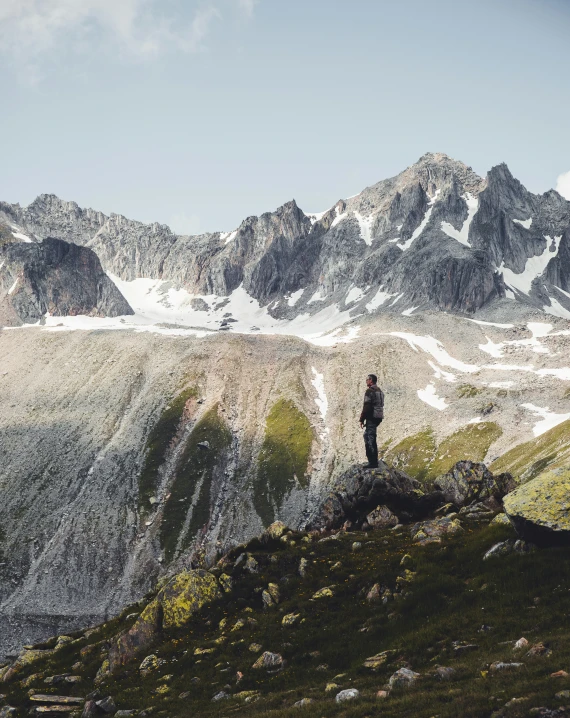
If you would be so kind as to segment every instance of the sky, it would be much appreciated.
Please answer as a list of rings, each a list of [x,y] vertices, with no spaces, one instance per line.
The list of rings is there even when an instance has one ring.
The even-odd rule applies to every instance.
[[[494,165],[506,161],[514,175],[533,193],[555,188],[570,197],[570,0],[303,0],[0,0],[0,84],[2,88],[0,200],[26,205],[39,194],[48,192],[107,213],[115,212],[140,221],[168,223],[178,234],[234,230],[245,217],[272,210],[293,198],[305,212],[322,211],[371,184],[397,174],[427,152],[444,152],[484,174]]]

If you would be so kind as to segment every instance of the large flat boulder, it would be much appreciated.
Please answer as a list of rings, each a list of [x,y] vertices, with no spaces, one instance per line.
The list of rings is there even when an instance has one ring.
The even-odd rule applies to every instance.
[[[438,477],[434,482],[434,487],[443,493],[446,501],[454,504],[459,507],[470,504],[474,501],[481,501],[493,498],[499,500],[516,487],[516,482],[510,474],[506,473],[495,475],[491,473],[483,463],[465,460],[456,463],[449,472]]]
[[[504,498],[505,512],[518,532],[524,539],[540,545],[570,544],[570,468],[565,467],[545,472],[534,479],[522,485]]]

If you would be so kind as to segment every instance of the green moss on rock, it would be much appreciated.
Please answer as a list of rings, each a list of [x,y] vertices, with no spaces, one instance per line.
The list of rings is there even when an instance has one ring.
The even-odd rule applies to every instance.
[[[570,468],[566,467],[546,472],[519,487],[505,497],[504,504],[505,512],[520,533],[529,540],[544,543],[570,542]]]
[[[175,479],[171,488],[169,500],[166,504],[160,531],[160,540],[168,561],[174,557],[180,534],[183,529],[189,510],[193,510],[188,528],[181,542],[181,548],[187,547],[196,533],[207,521],[209,516],[211,483],[217,466],[225,457],[225,452],[231,444],[232,435],[225,421],[220,417],[218,405],[214,405],[198,422],[189,437],[177,467]],[[200,447],[204,442],[208,442],[209,448]]]
[[[264,441],[258,459],[258,470],[254,490],[254,506],[266,527],[274,521],[276,512],[280,508],[285,497],[298,482],[303,487],[307,486],[306,474],[313,438],[313,434],[309,420],[291,400],[281,399],[272,408],[267,418]]]
[[[164,411],[150,432],[145,448],[145,461],[139,479],[139,510],[147,511],[149,507],[149,499],[155,494],[157,487],[159,470],[166,458],[167,451],[179,428],[181,419],[186,405],[189,400],[197,396],[197,387],[189,387],[181,392]]]

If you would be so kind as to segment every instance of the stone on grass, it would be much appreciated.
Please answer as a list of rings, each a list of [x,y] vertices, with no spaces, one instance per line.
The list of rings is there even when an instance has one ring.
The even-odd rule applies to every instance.
[[[230,696],[227,692],[223,691],[221,691],[214,695],[212,699],[213,702],[217,702],[231,698],[230,697]]]
[[[510,539],[493,545],[486,553],[483,558],[486,560],[492,558],[505,556],[514,553],[519,553],[524,554],[532,552],[536,547],[532,544],[528,543],[523,540],[516,540]]]
[[[447,516],[445,517],[421,522],[414,525],[411,530],[412,539],[416,544],[425,545],[431,543],[441,543],[444,536],[455,534],[464,530],[458,519]]]
[[[548,657],[552,654],[552,650],[546,646],[542,643],[538,643],[531,647],[531,648],[526,655],[530,657],[537,656]]]
[[[117,711],[115,714],[115,718],[129,718],[137,713],[137,711],[133,709],[124,709]]]
[[[303,558],[300,559],[299,567],[298,571],[300,576],[304,578],[306,575],[306,573],[309,563],[307,559],[303,557]]]
[[[297,708],[302,708],[307,707],[314,703],[314,700],[310,698],[303,698],[292,705]]]
[[[436,677],[440,680],[450,680],[456,672],[454,668],[442,666],[438,666],[435,671]]]
[[[252,667],[254,669],[274,669],[283,667],[284,663],[284,659],[280,654],[267,651],[265,651],[255,662]]]
[[[330,587],[325,587],[319,590],[313,594],[312,598],[315,599],[328,598],[333,597],[334,593],[333,592],[333,587],[332,586]]]
[[[282,621],[282,625],[288,627],[293,626],[299,620],[300,616],[300,614],[293,613],[289,613],[289,614],[284,615]]]
[[[250,573],[257,573],[259,569],[258,563],[254,557],[249,553],[247,559],[244,565],[244,569]]]
[[[335,700],[338,703],[354,700],[358,699],[360,696],[360,692],[356,689],[346,689],[341,691],[336,695]]]
[[[529,645],[529,641],[526,638],[522,637],[520,639],[516,641],[514,645],[513,650],[517,650],[525,648]]]
[[[570,690],[563,690],[555,694],[555,698],[559,699],[560,700],[566,700],[570,698]]]
[[[11,718],[16,715],[17,711],[17,709],[11,706],[8,705],[1,708],[0,709],[0,718]]]
[[[495,661],[490,666],[490,671],[495,672],[516,670],[524,668],[525,664],[520,662],[509,662]]]
[[[372,670],[377,670],[387,662],[389,658],[393,651],[388,650],[379,653],[366,659],[363,666]]]
[[[555,678],[567,678],[570,674],[564,670],[560,670],[550,674],[550,677]]]
[[[328,682],[325,688],[325,692],[327,693],[331,692],[340,688],[340,685],[334,682],[330,682],[329,684]]]
[[[389,695],[389,691],[385,690],[379,690],[378,692],[377,690],[376,697],[378,699],[387,699]]]
[[[493,524],[503,525],[507,525],[511,526],[512,525],[508,517],[505,513],[499,513],[494,517],[490,523]]]
[[[369,525],[374,529],[391,528],[399,524],[398,517],[385,506],[380,505],[367,515],[366,519]]]
[[[115,713],[117,709],[114,700],[110,695],[100,700],[96,701],[96,705],[99,710],[106,714]]]
[[[376,583],[371,588],[367,594],[366,599],[369,603],[380,602],[382,594],[381,593],[381,588],[380,584]]]
[[[248,649],[250,652],[257,653],[262,650],[262,645],[254,642],[249,645]]]
[[[420,678],[420,674],[413,671],[407,668],[401,668],[392,675],[389,680],[389,684],[390,688],[397,687],[409,687],[415,684],[416,681]]]

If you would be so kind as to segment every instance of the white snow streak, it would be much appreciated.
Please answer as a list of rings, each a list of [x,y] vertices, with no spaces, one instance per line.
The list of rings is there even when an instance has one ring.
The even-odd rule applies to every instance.
[[[532,216],[526,220],[522,221],[523,220],[513,219],[512,221],[520,225],[526,229],[529,230],[532,224],[533,220]]]
[[[292,307],[295,306],[298,301],[301,297],[304,292],[304,288],[302,288],[291,294],[287,301],[288,306]]]
[[[441,190],[437,190],[434,196],[428,204],[428,208],[424,217],[420,225],[415,230],[410,238],[404,242],[397,245],[402,251],[406,251],[412,244],[423,232],[429,222],[435,203]]]
[[[528,295],[531,289],[533,280],[541,276],[546,269],[551,259],[557,256],[562,235],[553,237],[545,236],[547,244],[542,254],[531,258],[527,259],[525,267],[522,273],[516,273],[504,266],[504,260],[498,270],[503,274],[504,282],[510,287]],[[554,245],[554,249],[550,250],[552,245]]]
[[[323,301],[326,299],[326,295],[321,295],[320,290],[317,290],[308,301],[307,303],[310,304],[316,302]]]
[[[542,408],[536,406],[530,403],[524,403],[521,406],[527,409],[537,416],[542,416],[542,420],[536,423],[533,429],[534,436],[537,437],[543,434],[566,420],[570,419],[570,413],[566,414],[557,414],[550,411],[548,407]]]
[[[434,375],[436,379],[443,379],[449,383],[453,383],[457,380],[454,374],[445,371],[439,367],[430,360],[428,360],[428,364],[434,371]]]
[[[19,278],[16,278],[15,282],[13,284],[9,290],[7,294],[12,295],[16,289],[16,288],[18,284]]]
[[[418,351],[418,347],[433,357],[437,363],[443,366],[447,366],[462,372],[469,373],[473,373],[479,370],[478,366],[465,363],[450,356],[443,346],[441,342],[430,336],[420,336],[403,332],[392,332],[388,335],[398,337],[406,340],[415,351]]]
[[[543,311],[553,316],[562,317],[560,318],[570,319],[570,311],[563,307],[554,297],[549,297],[551,303],[550,306],[546,305],[543,306]]]
[[[323,419],[325,421],[328,408],[328,401],[325,390],[324,383],[324,375],[318,372],[313,366],[312,371],[315,378],[311,382],[317,392],[318,396],[315,401]]]
[[[360,300],[364,295],[364,291],[357,287],[352,287],[348,292],[345,299],[345,304],[353,303]]]
[[[234,231],[226,233],[222,233],[220,234],[220,238],[226,245],[230,243],[230,242],[234,240],[237,234],[238,230],[234,230]]]
[[[366,308],[370,313],[382,305],[396,295],[383,291],[383,287],[380,287],[376,294],[370,302],[366,304]]]
[[[438,397],[433,383],[429,383],[425,389],[416,390],[418,397],[424,402],[440,411],[444,410],[449,407],[444,398]]]
[[[416,311],[419,307],[417,306],[406,309],[400,313],[404,316],[411,316],[415,310]]]
[[[478,210],[479,202],[478,197],[473,197],[469,192],[461,196],[466,202],[468,209],[468,215],[462,226],[461,230],[457,230],[448,222],[443,221],[441,224],[441,228],[444,233],[467,247],[471,247],[471,246],[468,240],[470,226],[474,217]]]
[[[354,214],[359,224],[360,230],[360,234],[365,243],[370,246],[372,243],[371,231],[374,218],[372,215],[366,218],[361,215],[355,210]]]

